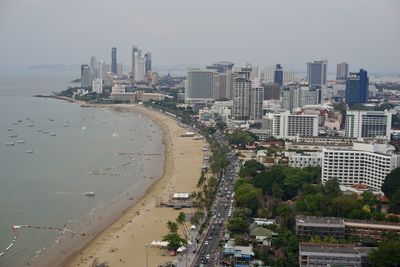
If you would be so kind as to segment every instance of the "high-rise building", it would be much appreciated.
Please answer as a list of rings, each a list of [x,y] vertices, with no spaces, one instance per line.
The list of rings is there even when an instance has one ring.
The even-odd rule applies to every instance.
[[[117,48],[115,47],[113,47],[111,53],[111,71],[112,73],[117,74]]]
[[[84,88],[88,88],[92,86],[92,76],[89,65],[85,64],[82,64],[81,67],[81,87]]]
[[[295,76],[294,71],[284,71],[283,74],[283,82],[287,83],[292,82],[295,80]]]
[[[206,67],[206,68],[211,70],[215,70],[219,73],[223,73],[232,72],[232,69],[234,65],[235,64],[231,62],[221,61],[219,62],[218,62]]]
[[[322,173],[321,180],[324,183],[330,179],[337,178],[341,185],[349,186],[361,183],[366,185],[376,190],[380,190],[385,178],[390,171],[399,166],[399,155],[393,153],[394,148],[386,143],[376,143],[354,142],[352,148],[329,147],[323,148]]]
[[[317,105],[321,103],[321,89],[319,86],[307,87],[302,87],[295,85],[291,85],[289,86],[285,86],[282,90],[282,108],[288,110],[293,111],[298,108],[301,108],[307,105]]]
[[[280,64],[276,64],[276,66],[274,72],[274,83],[279,85],[280,86],[284,85],[283,84],[283,69],[281,65]]]
[[[215,79],[216,85],[215,83],[214,99],[232,99],[233,91],[233,79],[232,70],[234,63],[222,61],[218,62],[206,67],[209,70],[215,70],[217,73]]]
[[[132,59],[131,76],[131,86],[135,81],[135,72],[136,56],[137,51],[138,53],[138,48],[137,46],[133,46],[132,49]]]
[[[267,68],[266,66],[265,78],[265,82],[268,83],[274,83],[274,77],[275,67],[277,66],[268,66]]]
[[[390,142],[391,134],[391,128],[392,114],[387,111],[361,111],[347,111],[345,125],[346,123],[345,132],[346,137],[359,138],[378,138],[385,139]]]
[[[299,136],[318,136],[318,115],[295,114],[291,114],[288,110],[284,112],[280,112],[274,113],[269,115],[272,120],[272,127],[271,131],[274,137],[278,138],[289,139],[294,139]]]
[[[349,65],[346,63],[345,62],[337,64],[337,71],[336,80],[346,80],[348,78],[349,70]]]
[[[145,63],[145,73],[146,73],[152,70],[152,59],[151,54],[152,53],[148,52],[144,55]]]
[[[236,120],[249,120],[250,118],[250,108],[251,88],[251,84],[252,86],[251,80],[240,77],[234,79],[233,88],[234,86],[233,108],[232,113],[232,117]]]
[[[275,100],[279,100],[280,98],[281,93],[280,86],[276,84],[271,84],[269,83],[265,84],[266,83],[262,84],[262,86],[264,89],[264,100],[269,100],[273,99]]]
[[[98,64],[97,60],[95,56],[92,56],[90,59],[90,68],[93,78],[93,79],[98,78],[99,75],[98,70]]]
[[[93,78],[92,87],[92,91],[98,93],[98,94],[102,94],[103,90],[103,81],[101,79],[97,78],[95,78],[94,80]]]
[[[216,70],[197,69],[193,69],[188,71],[188,75],[186,88],[185,93],[185,100],[188,102],[197,102],[195,101],[203,102],[212,101],[214,97],[215,78]]]
[[[326,85],[327,77],[327,60],[319,60],[321,61],[316,61],[307,63],[307,80],[310,86],[315,86],[313,85],[321,86]]]
[[[145,62],[140,52],[141,52],[140,49],[138,53],[136,53],[137,58],[135,60],[135,72],[134,76],[135,78],[135,82],[140,82],[144,81],[145,69]]]
[[[216,73],[215,76],[214,98],[215,100],[224,99],[228,99],[228,90],[227,92],[228,84],[228,73]]]
[[[253,87],[251,88],[250,97],[250,119],[253,120],[261,120],[263,115],[263,108],[264,92],[264,88],[260,87]]]
[[[346,87],[345,96],[346,102],[349,106],[353,106],[358,104],[367,103],[368,99],[368,91],[369,79],[366,71],[362,69],[360,69],[359,73],[350,73],[350,75],[346,80]]]
[[[122,63],[117,63],[117,76],[122,76],[123,71],[123,67]]]

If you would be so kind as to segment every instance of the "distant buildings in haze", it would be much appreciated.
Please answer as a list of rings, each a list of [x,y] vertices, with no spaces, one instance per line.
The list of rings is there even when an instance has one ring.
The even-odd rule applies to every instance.
[[[345,62],[337,64],[337,71],[336,80],[346,80],[348,78],[349,72],[349,65],[346,63]]]
[[[111,71],[113,74],[117,74],[117,48],[115,47],[113,47],[111,51]]]
[[[327,77],[327,60],[319,60],[321,61],[316,61],[307,63],[307,79],[309,86],[316,86],[314,85],[321,86],[326,85]]]

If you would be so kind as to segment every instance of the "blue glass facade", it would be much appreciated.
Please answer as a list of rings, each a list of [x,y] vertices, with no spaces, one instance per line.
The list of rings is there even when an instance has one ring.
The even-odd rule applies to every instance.
[[[366,70],[360,69],[359,73],[350,73],[350,77],[346,79],[346,90],[345,92],[346,102],[349,106],[353,106],[358,104],[367,103],[368,99],[368,93],[369,79]]]

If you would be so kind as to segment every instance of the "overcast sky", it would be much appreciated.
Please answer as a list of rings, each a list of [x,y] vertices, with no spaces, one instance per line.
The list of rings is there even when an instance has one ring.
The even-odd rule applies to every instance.
[[[91,54],[110,63],[111,47],[116,46],[118,50],[118,61],[130,65],[130,53],[132,45],[137,45],[144,51],[152,51],[154,66],[188,65],[205,65],[222,60],[231,61],[239,64],[249,62],[263,66],[281,63],[285,69],[306,70],[306,62],[323,58],[328,60],[329,71],[336,71],[336,63],[344,61],[348,62],[352,71],[362,67],[371,71],[400,72],[400,0],[210,0],[0,0],[0,67],[15,66],[26,66],[38,64],[78,64],[88,62]]]

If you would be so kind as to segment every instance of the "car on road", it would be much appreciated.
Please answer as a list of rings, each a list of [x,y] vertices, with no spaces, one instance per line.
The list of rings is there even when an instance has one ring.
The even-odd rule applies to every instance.
[[[210,243],[208,241],[205,241],[204,245],[206,246]]]
[[[206,257],[207,260],[210,259],[210,254],[207,254]]]

